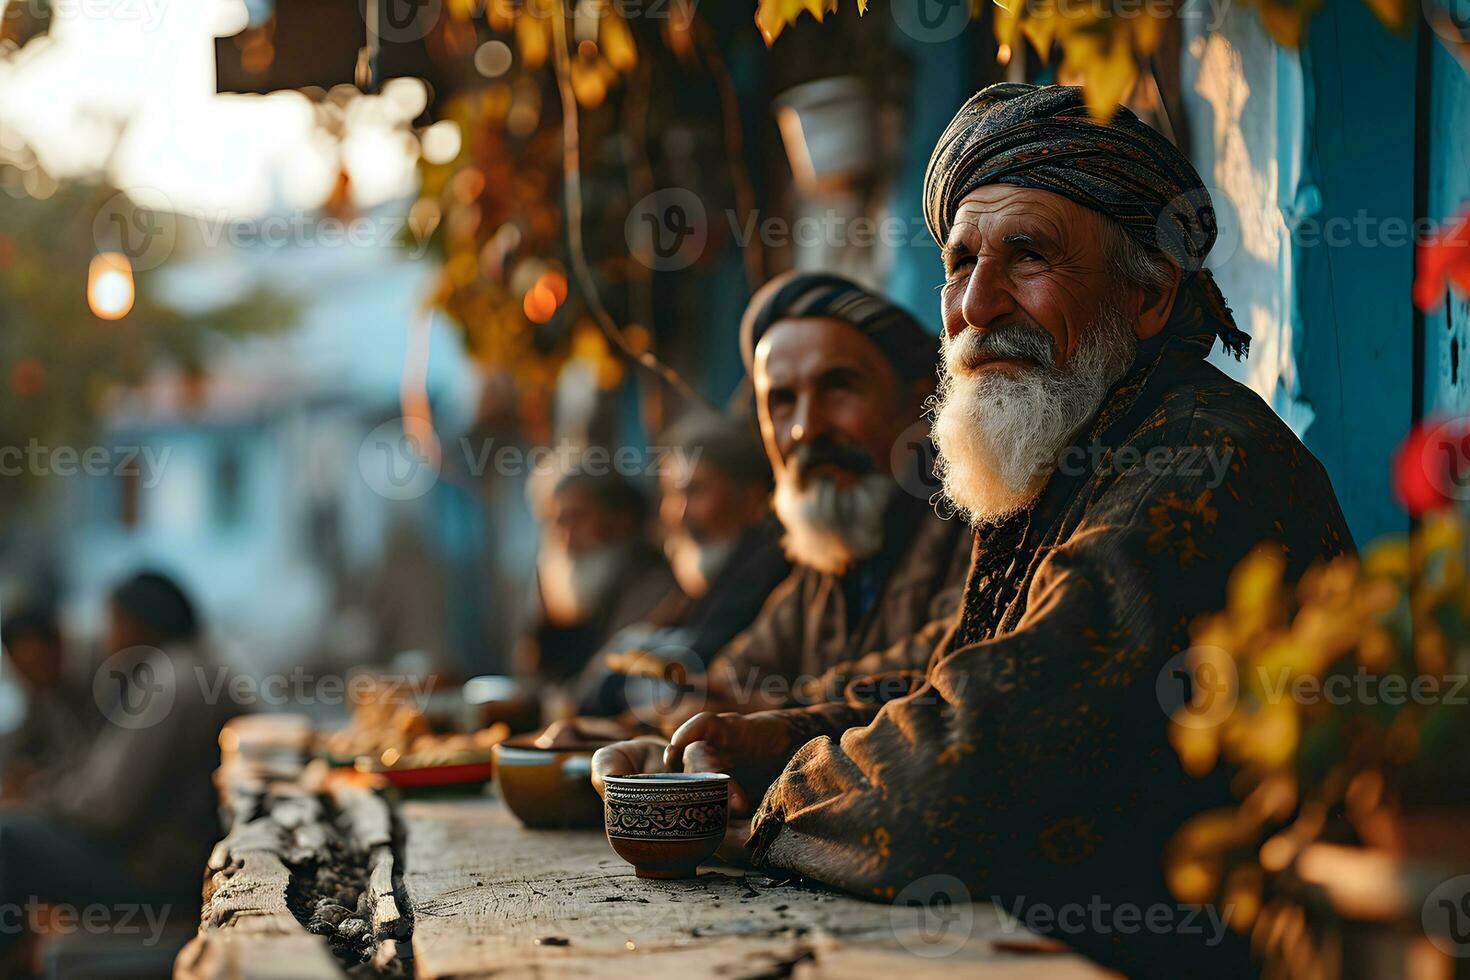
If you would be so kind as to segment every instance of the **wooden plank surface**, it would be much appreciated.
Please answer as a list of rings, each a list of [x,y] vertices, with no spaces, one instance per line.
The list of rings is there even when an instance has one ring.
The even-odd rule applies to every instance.
[[[212,851],[207,870],[200,930],[175,960],[174,980],[340,980],[347,974],[322,935],[308,931],[287,902],[291,894],[310,909],[319,900],[353,902],[355,917],[344,906],[331,924],[310,920],[318,932],[341,932],[354,917],[361,936],[354,955],[365,959],[383,975],[402,975],[396,939],[407,936],[409,924],[397,903],[391,817],[387,802],[375,791],[348,781],[327,782],[325,769],[309,770],[298,757],[265,761],[232,756],[215,773],[229,832]],[[322,868],[336,884],[328,894],[319,889]]]
[[[732,869],[704,869],[696,880],[649,881],[636,878],[598,831],[525,831],[496,800],[406,803],[401,812],[406,829],[403,880],[415,921],[412,944],[416,975],[424,980],[535,977],[650,977],[675,976],[842,978],[902,976],[903,980],[975,975],[1011,978],[1096,978],[1110,975],[1074,954],[1002,952],[993,942],[1033,939],[986,902],[956,907],[951,928],[941,940],[919,934],[918,912],[858,900],[825,890],[779,884]]]

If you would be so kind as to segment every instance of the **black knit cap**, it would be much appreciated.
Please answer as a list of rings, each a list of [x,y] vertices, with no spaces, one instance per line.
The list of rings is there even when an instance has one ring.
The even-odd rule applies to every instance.
[[[775,278],[759,289],[748,306],[741,325],[740,346],[747,372],[753,369],[755,348],[766,331],[779,320],[827,316],[848,323],[871,340],[886,354],[898,375],[905,380],[916,380],[935,376],[938,364],[938,336],[927,332],[908,311],[846,278],[835,274],[789,272]]]

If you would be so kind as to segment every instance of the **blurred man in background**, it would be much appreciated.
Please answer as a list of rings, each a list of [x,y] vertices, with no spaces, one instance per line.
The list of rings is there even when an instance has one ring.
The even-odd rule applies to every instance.
[[[218,734],[224,722],[237,712],[228,702],[229,682],[223,667],[213,665],[200,649],[201,628],[192,602],[168,576],[150,572],[135,575],[112,591],[108,609],[107,657],[98,667],[92,691],[104,723],[88,748],[20,806],[0,810],[0,907],[23,910],[36,902],[73,907],[146,903],[155,913],[187,919],[200,903],[202,866],[220,833],[212,774],[218,763]],[[20,937],[10,930],[0,934],[0,944],[14,944]]]
[[[677,583],[645,620],[620,632],[590,666],[583,680],[580,708],[585,715],[612,715],[632,707],[637,715],[667,700],[687,677],[700,675],[719,650],[752,622],[770,593],[788,574],[791,566],[781,550],[781,527],[770,511],[771,471],[765,453],[750,426],[710,412],[697,412],[680,421],[660,439],[662,446],[673,451],[660,471],[660,522],[665,553]]]
[[[578,470],[561,478],[552,493],[550,513],[538,556],[533,627],[516,654],[521,675],[560,687],[571,684],[598,651],[619,630],[645,618],[675,584],[668,564],[647,535],[648,502],[626,478],[611,471],[600,475]]]
[[[0,620],[0,635],[4,644],[4,670],[18,685],[24,697],[16,725],[0,737],[0,800],[22,800],[35,793],[84,748],[96,713],[88,710],[87,693],[78,691],[69,683],[65,669],[65,647],[60,627],[52,610],[39,607],[24,607]]]

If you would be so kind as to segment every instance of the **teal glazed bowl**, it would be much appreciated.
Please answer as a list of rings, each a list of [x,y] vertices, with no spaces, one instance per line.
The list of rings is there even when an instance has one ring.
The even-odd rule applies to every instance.
[[[613,850],[634,867],[637,877],[666,879],[694,877],[700,864],[712,857],[724,839],[729,813],[729,776],[722,773],[658,773],[605,777],[604,815],[607,838]]]

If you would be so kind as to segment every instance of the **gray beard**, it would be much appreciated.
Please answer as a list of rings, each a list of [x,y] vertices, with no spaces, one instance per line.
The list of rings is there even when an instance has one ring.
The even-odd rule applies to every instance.
[[[593,615],[621,581],[639,546],[635,540],[623,543],[604,545],[573,557],[558,545],[544,541],[538,562],[538,575],[545,607],[550,619],[558,625],[571,625]]]
[[[870,473],[860,477],[846,489],[839,489],[833,480],[823,477],[813,478],[802,488],[794,474],[788,471],[777,478],[773,508],[785,531],[783,543],[787,556],[794,562],[811,567],[823,573],[841,575],[856,561],[876,555],[883,545],[885,511],[897,484],[888,474]]]
[[[1137,350],[1132,324],[1109,302],[1082,336],[1077,351],[1068,363],[1058,368],[1052,338],[1035,327],[1004,327],[985,335],[969,329],[953,340],[946,336],[941,344],[944,368],[933,404],[933,439],[938,450],[935,473],[942,481],[944,495],[959,513],[976,526],[996,524],[1032,503],[1057,467],[1059,455],[1096,414],[1108,390],[1127,371]],[[974,374],[964,367],[981,348],[1003,356],[1025,357],[1039,362],[1040,367],[988,369]]]
[[[679,531],[666,539],[664,549],[677,584],[687,597],[698,599],[707,593],[710,586],[731,558],[739,543],[738,537],[715,541],[698,541],[687,532]]]

